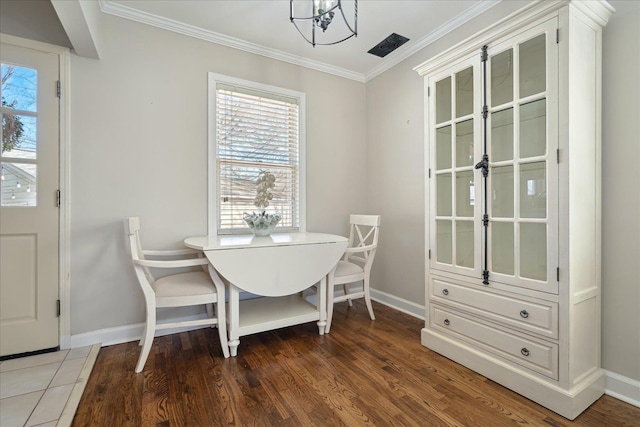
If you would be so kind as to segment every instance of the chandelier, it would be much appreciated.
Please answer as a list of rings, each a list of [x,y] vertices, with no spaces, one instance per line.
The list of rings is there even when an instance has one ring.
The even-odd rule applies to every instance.
[[[357,0],[353,0],[354,5],[353,22],[348,21],[344,12],[342,0],[290,0],[290,20],[304,39],[315,47],[317,45],[331,45],[339,43],[357,35]],[[298,13],[303,12],[303,15],[294,16],[294,2]],[[333,22],[334,24],[328,32],[326,31]]]

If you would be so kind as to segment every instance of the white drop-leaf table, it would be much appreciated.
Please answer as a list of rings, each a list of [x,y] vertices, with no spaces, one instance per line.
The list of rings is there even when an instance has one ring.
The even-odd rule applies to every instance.
[[[347,247],[348,241],[346,237],[328,234],[302,233],[276,233],[266,237],[255,237],[251,235],[231,235],[186,238],[184,242],[187,247],[203,251],[210,263],[209,271],[214,281],[224,284],[223,277],[228,283],[228,303],[227,318],[230,352],[232,356],[236,356],[240,336],[271,330],[317,320],[320,335],[324,334],[326,323],[326,276],[337,263]],[[319,282],[317,305],[313,305],[301,297],[298,293]],[[244,291],[264,297],[240,301],[240,293]]]

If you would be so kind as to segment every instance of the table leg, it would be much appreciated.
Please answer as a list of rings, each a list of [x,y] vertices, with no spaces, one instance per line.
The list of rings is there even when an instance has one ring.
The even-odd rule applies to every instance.
[[[327,300],[326,288],[327,286],[327,280],[326,275],[322,277],[318,286],[317,297],[317,307],[319,311],[319,320],[317,324],[319,328],[319,335],[324,335],[327,322],[327,306],[326,308]]]
[[[237,350],[240,342],[239,339],[239,299],[240,289],[231,283],[229,286],[228,315],[228,326],[230,355],[233,357],[237,356]]]

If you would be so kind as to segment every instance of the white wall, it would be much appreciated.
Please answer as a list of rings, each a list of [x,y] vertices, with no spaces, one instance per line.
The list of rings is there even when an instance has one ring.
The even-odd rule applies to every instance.
[[[605,368],[630,378],[640,380],[640,2],[611,2],[620,11],[613,16],[603,33],[603,151],[602,232],[603,236],[602,251],[602,311],[602,363]]]
[[[141,215],[143,245],[150,248],[180,247],[184,237],[206,234],[207,214],[207,75],[209,71],[304,92],[307,96],[307,230],[347,234],[348,214],[365,209],[365,164],[361,160],[365,150],[365,85],[360,83],[224,47],[102,13],[101,57],[100,61],[73,56],[71,63],[71,335],[141,322],[144,314],[143,300],[126,253],[123,221],[127,216]]]
[[[603,232],[602,363],[604,368],[632,379],[640,380],[640,231],[639,175],[640,155],[639,60],[640,46],[638,9],[640,2],[614,1],[612,5],[619,9],[603,32]],[[372,288],[424,305],[425,258],[424,247],[424,170],[423,79],[411,69],[521,7],[523,2],[502,2],[464,26],[442,38],[373,80],[367,83],[367,210],[384,215],[381,242],[372,274]]]

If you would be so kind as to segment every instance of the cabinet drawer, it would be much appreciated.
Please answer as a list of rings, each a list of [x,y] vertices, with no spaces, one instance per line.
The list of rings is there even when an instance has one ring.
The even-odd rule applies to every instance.
[[[476,289],[469,285],[458,284],[432,277],[430,289],[430,300],[455,307],[506,325],[551,338],[558,338],[558,304],[553,302],[540,300],[533,302],[516,297],[491,292],[485,289]]]
[[[558,380],[558,344],[538,340],[508,331],[499,329],[495,327],[450,311],[445,308],[430,304],[430,325],[435,329],[446,332],[491,353],[551,378]]]

